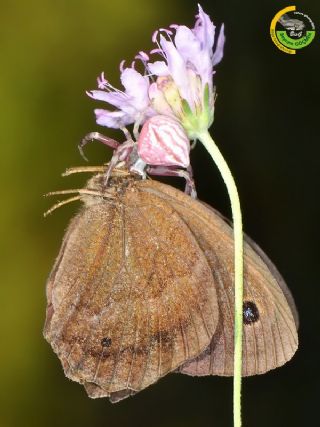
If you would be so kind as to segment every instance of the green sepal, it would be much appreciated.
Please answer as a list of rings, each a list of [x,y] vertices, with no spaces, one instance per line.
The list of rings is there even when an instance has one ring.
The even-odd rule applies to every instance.
[[[191,108],[189,104],[186,99],[182,98],[181,102],[182,108],[184,115],[191,119],[193,115],[192,109]]]
[[[209,85],[207,82],[204,88],[203,101],[204,108],[205,110],[209,110],[209,102],[210,96],[209,89]]]

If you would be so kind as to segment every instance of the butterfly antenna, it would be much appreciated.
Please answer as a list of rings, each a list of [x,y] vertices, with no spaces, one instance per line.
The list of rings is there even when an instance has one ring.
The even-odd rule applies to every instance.
[[[44,217],[46,217],[50,214],[55,210],[66,204],[70,203],[74,201],[80,200],[81,198],[81,196],[79,194],[78,196],[72,197],[63,201],[59,202],[54,205],[48,210],[44,213]]]

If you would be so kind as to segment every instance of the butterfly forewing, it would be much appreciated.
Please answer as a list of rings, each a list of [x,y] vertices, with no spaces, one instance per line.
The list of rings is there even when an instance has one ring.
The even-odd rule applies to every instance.
[[[90,397],[110,396],[115,401],[144,388],[188,360],[197,357],[209,344],[217,325],[219,312],[214,280],[209,264],[194,235],[181,217],[165,199],[140,188],[140,181],[127,183],[120,183],[114,198],[89,197],[81,211],[72,221],[66,234],[61,250],[47,284],[48,308],[45,335],[62,362],[66,375],[70,378],[84,384]],[[89,185],[101,190],[97,180]]]

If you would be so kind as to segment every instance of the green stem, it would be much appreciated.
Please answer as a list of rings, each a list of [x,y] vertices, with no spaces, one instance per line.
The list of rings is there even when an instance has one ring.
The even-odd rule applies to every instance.
[[[216,164],[226,185],[230,199],[233,219],[234,241],[234,259],[235,281],[235,295],[234,318],[234,370],[233,393],[233,405],[234,427],[241,427],[241,388],[242,366],[242,343],[243,321],[243,242],[242,217],[239,198],[237,188],[233,177],[229,168],[220,151],[211,137],[207,130],[198,135],[198,139],[202,142]]]

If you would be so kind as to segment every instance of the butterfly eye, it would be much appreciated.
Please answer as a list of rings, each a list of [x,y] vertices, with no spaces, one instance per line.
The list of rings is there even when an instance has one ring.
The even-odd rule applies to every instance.
[[[112,341],[111,338],[106,337],[102,339],[101,342],[101,346],[104,347],[108,347],[110,346]]]
[[[259,320],[259,311],[255,303],[251,301],[245,301],[243,304],[243,321],[245,325],[254,323]]]

